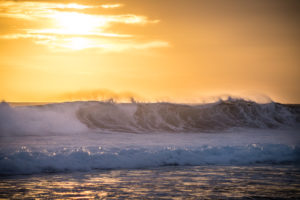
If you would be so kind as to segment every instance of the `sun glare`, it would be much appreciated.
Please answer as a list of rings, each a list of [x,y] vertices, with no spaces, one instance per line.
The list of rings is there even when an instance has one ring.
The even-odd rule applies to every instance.
[[[62,34],[81,35],[91,35],[92,33],[97,31],[97,29],[106,25],[106,23],[105,19],[100,19],[95,17],[91,15],[84,14],[73,12],[61,12],[54,14],[53,17],[57,23],[59,32],[64,33]]]
[[[86,5],[71,3],[67,4],[50,2],[24,2],[8,1],[6,2],[0,2],[0,16],[15,19],[28,21],[23,25],[24,27],[14,30],[16,32],[5,34],[0,34],[0,39],[17,39],[22,38],[31,40],[37,44],[47,46],[53,51],[61,52],[59,51],[80,50],[90,48],[102,50],[100,52],[109,51],[114,51],[118,52],[130,49],[145,49],[157,47],[166,47],[167,42],[162,42],[144,38],[133,33],[125,33],[126,29],[124,26],[140,25],[144,26],[148,24],[154,24],[159,22],[159,20],[150,20],[145,16],[125,13],[121,14],[110,14],[107,12],[102,13],[104,9],[115,9],[123,6],[123,4]],[[27,22],[40,22],[43,26],[39,27]],[[95,13],[93,9],[97,9],[99,12]],[[115,26],[119,24],[123,24],[123,26]]]
[[[92,47],[92,40],[84,36],[93,35],[101,35],[102,29],[100,29],[107,25],[107,19],[103,17],[99,17],[91,15],[73,12],[60,12],[53,15],[52,18],[56,21],[57,25],[56,29],[49,30],[49,32],[56,33],[62,35],[71,35],[77,37],[73,37],[61,42],[64,44],[60,45],[73,50],[80,50]]]

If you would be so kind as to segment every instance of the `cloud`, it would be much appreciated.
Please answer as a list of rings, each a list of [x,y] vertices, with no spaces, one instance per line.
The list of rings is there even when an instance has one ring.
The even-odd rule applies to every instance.
[[[103,8],[118,8],[124,5],[122,4],[105,4],[100,6]]]
[[[122,4],[88,5],[84,5],[73,3],[64,4],[62,3],[36,2],[2,1],[0,4],[0,20],[4,20],[8,18],[10,23],[14,23],[16,19],[32,22],[32,24],[42,24],[39,26],[35,26],[30,23],[23,23],[26,25],[18,25],[18,28],[13,30],[8,33],[0,35],[0,39],[14,39],[25,38],[32,39],[35,43],[45,45],[55,50],[80,50],[90,48],[97,48],[109,51],[121,51],[131,49],[146,49],[156,47],[167,47],[169,42],[158,40],[147,40],[141,36],[137,36],[133,34],[125,34],[114,30],[114,33],[109,29],[116,24],[133,25],[139,25],[156,24],[160,20],[150,20],[145,16],[130,14],[113,15],[105,14],[89,14],[80,12],[80,10],[104,8],[117,8],[122,6]],[[126,40],[121,40],[117,38],[126,38]]]

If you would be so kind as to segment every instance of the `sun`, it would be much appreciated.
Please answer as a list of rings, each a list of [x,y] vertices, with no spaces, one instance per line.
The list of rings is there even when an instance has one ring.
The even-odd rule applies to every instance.
[[[54,14],[53,17],[57,23],[58,29],[61,33],[65,34],[74,35],[90,35],[96,32],[97,32],[101,31],[101,27],[104,27],[107,23],[105,19],[90,15],[86,14],[79,13],[73,12],[61,12]]]
[[[55,22],[55,28],[51,29],[43,30],[44,33],[47,32],[49,33],[67,37],[67,39],[61,39],[61,46],[74,50],[79,50],[88,48],[92,46],[93,39],[87,37],[92,36],[96,37],[99,36],[108,23],[108,19],[102,17],[86,14],[74,12],[58,12],[50,16]]]

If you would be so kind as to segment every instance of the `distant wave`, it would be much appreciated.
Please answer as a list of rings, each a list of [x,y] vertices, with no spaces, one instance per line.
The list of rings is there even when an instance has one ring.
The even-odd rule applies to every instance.
[[[5,151],[0,151],[0,175],[30,174],[48,172],[81,171],[87,171],[95,169],[109,169],[132,168],[141,168],[165,166],[176,165],[184,166],[189,165],[226,165],[230,164],[239,165],[245,165],[261,163],[266,164],[280,164],[284,163],[299,164],[300,160],[299,156],[300,152],[300,147],[280,144],[253,144],[245,146],[205,146],[194,148],[182,148],[168,147],[152,149],[135,148],[117,149],[104,149],[100,147],[78,148],[57,148],[52,150],[40,149],[32,149],[25,147],[13,150]]]
[[[271,102],[272,103],[261,104],[241,99],[235,99],[229,98],[229,99],[207,104],[193,105],[166,103],[120,103],[91,101],[87,102],[75,102],[51,104],[36,106],[10,107],[7,103],[0,103],[0,130],[2,134],[9,133],[19,134],[24,132],[32,134],[36,132],[76,132],[88,129],[96,129],[108,131],[141,133],[156,132],[206,132],[224,130],[237,127],[248,128],[280,128],[284,127],[288,128],[299,127],[300,121],[300,106],[296,105],[287,105]]]

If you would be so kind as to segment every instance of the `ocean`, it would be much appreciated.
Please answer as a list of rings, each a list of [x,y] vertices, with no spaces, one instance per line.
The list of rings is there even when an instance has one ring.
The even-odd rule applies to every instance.
[[[262,104],[241,99],[228,99],[211,103],[195,105],[167,103],[121,103],[93,101],[14,106],[4,102],[0,103],[0,198],[17,199],[155,199],[300,199],[300,107],[296,105],[287,105],[271,102]]]

